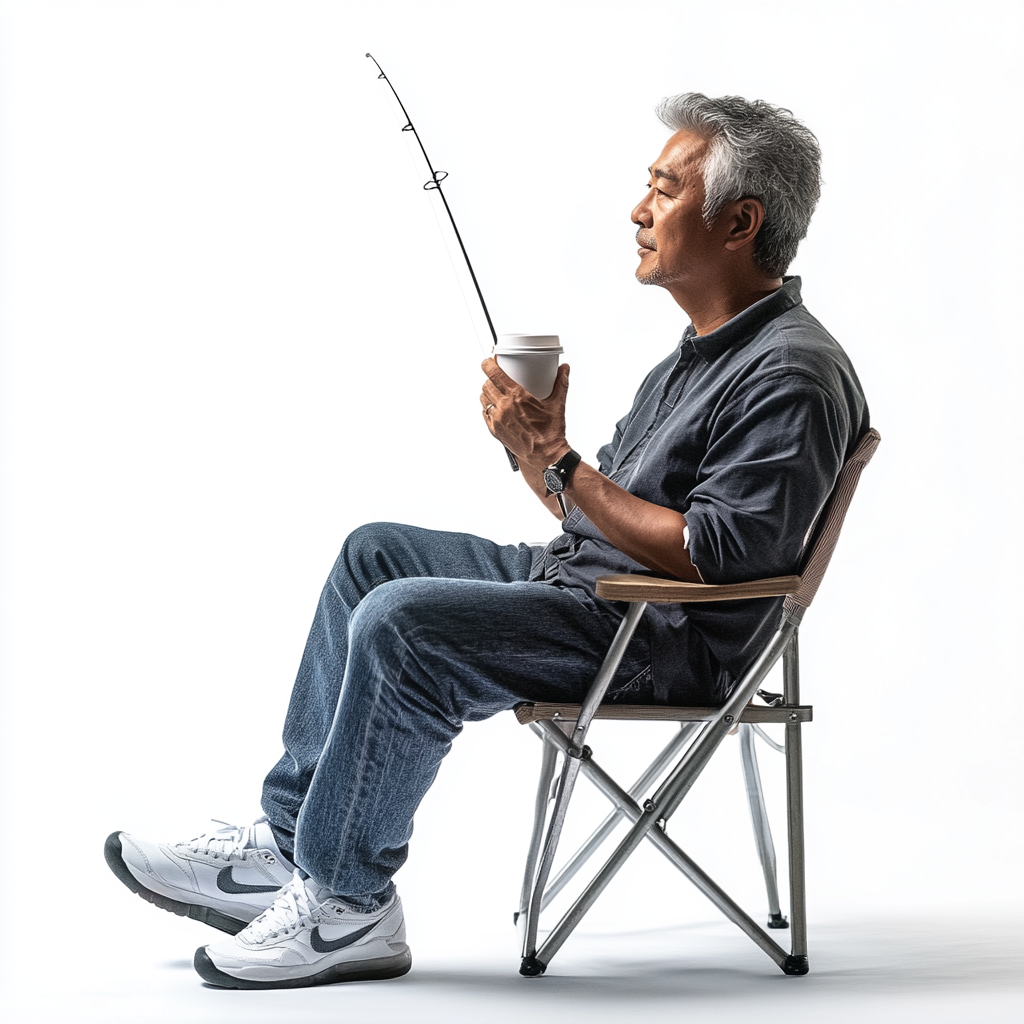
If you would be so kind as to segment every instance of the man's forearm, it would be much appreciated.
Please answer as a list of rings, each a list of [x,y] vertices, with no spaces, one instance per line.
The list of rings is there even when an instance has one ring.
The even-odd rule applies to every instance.
[[[580,463],[572,474],[565,493],[613,545],[629,557],[655,572],[692,582],[702,582],[701,575],[691,561],[685,545],[684,530],[687,522],[681,513],[646,501],[621,488],[597,470],[585,463]]]

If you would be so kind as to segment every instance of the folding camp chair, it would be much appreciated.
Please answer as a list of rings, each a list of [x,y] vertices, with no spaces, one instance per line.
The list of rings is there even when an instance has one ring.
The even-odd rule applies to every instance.
[[[874,429],[867,431],[844,466],[818,520],[801,575],[720,586],[688,583],[636,575],[604,576],[597,581],[597,594],[604,599],[626,602],[630,605],[583,705],[537,703],[520,705],[514,710],[520,723],[530,725],[543,741],[542,766],[519,912],[515,915],[522,944],[521,975],[542,975],[558,950],[632,852],[646,838],[709,899],[789,975],[808,973],[804,881],[801,725],[812,720],[812,707],[800,703],[798,627],[822,580],[862,470],[881,441]],[[747,792],[768,893],[770,929],[788,927],[779,907],[774,854],[753,746],[755,730],[780,749],[759,727],[764,723],[784,723],[790,886],[791,949],[788,953],[666,835],[665,825],[727,734],[738,726]],[[779,629],[718,709],[600,704],[648,603],[718,601],[786,595]],[[680,730],[628,792],[597,764],[584,741],[593,718],[681,722]],[[576,780],[581,770],[615,806],[611,814],[557,876],[548,884],[561,831]],[[612,832],[624,816],[632,825],[609,858],[538,948],[538,930],[541,911]],[[781,656],[783,660],[784,694],[767,694],[757,689]],[[666,777],[648,797],[643,795],[668,768]],[[757,691],[771,706],[750,704]],[[563,763],[557,783],[552,786],[559,754]]]

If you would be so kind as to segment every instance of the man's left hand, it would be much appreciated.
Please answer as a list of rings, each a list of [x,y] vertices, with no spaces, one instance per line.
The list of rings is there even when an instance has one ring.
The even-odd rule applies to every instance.
[[[505,445],[519,460],[538,472],[557,461],[570,448],[565,436],[565,404],[568,385],[569,365],[559,365],[552,393],[545,399],[538,399],[507,375],[492,356],[483,362],[482,368],[487,376],[480,398],[485,422],[491,434]]]

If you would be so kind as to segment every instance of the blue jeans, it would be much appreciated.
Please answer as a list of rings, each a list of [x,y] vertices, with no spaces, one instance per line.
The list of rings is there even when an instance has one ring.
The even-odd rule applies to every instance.
[[[293,850],[295,861],[312,879],[357,906],[375,908],[392,897],[392,875],[406,859],[416,809],[465,721],[481,721],[524,700],[580,701],[593,679],[622,615],[614,607],[544,582],[528,582],[535,550],[526,545],[501,546],[473,536],[376,523],[356,530],[346,541],[323,590],[292,693],[284,728],[285,754],[265,778],[262,806],[283,850]],[[649,653],[645,639],[636,637],[613,684],[634,700],[646,699],[640,684],[649,677]]]

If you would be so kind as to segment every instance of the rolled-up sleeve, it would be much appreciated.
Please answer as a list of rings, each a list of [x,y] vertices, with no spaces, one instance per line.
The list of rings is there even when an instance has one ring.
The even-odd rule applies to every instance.
[[[690,556],[705,582],[719,584],[796,573],[807,535],[834,485],[845,456],[849,424],[825,389],[812,379],[792,373],[761,378],[754,387],[735,396],[713,422],[708,446],[684,510],[688,526]]]

